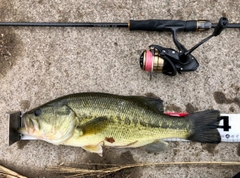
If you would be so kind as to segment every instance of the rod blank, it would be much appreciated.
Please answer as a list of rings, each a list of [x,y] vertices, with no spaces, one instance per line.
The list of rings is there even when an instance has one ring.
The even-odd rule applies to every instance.
[[[128,23],[100,23],[82,22],[0,22],[0,26],[27,26],[44,27],[128,27]]]

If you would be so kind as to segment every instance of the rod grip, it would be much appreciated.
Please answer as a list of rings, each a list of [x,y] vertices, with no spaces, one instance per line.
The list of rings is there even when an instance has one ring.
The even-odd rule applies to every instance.
[[[166,31],[170,31],[173,29],[180,31],[196,31],[197,29],[197,21],[195,20],[186,21],[176,20],[159,20],[152,19],[148,20],[130,20],[129,25],[129,29],[132,30],[136,30],[155,31],[159,31],[161,32]]]

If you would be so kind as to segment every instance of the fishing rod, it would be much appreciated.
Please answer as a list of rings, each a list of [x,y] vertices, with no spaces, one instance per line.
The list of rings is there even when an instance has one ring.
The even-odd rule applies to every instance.
[[[140,56],[139,64],[142,69],[150,73],[150,80],[152,77],[152,72],[159,72],[170,76],[174,76],[178,73],[194,71],[198,68],[199,64],[195,57],[191,53],[201,45],[213,37],[218,35],[226,28],[240,28],[240,23],[228,23],[228,19],[224,17],[221,17],[218,23],[212,23],[208,20],[191,20],[187,21],[177,20],[159,20],[155,19],[145,20],[131,20],[127,23],[108,23],[102,22],[98,23],[86,22],[0,22],[0,26],[19,26],[42,27],[104,27],[125,28],[129,28],[129,30],[134,30],[157,31],[162,32],[167,31],[172,33],[174,43],[179,51],[177,51],[171,48],[167,48],[157,45],[150,45],[148,49],[144,50]],[[188,50],[177,39],[177,32],[183,31],[184,32],[203,31],[211,29],[212,27],[214,30],[212,34]]]

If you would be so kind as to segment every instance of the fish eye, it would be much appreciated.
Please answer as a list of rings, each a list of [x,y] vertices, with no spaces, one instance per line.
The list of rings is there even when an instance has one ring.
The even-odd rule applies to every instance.
[[[36,116],[40,116],[41,115],[41,111],[42,110],[39,109],[35,110],[34,115]]]

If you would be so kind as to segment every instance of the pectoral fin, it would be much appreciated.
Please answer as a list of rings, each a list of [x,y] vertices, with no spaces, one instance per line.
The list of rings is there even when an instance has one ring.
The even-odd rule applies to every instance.
[[[87,122],[80,126],[78,126],[78,130],[79,128],[83,133],[83,135],[90,134],[95,134],[99,132],[100,132],[107,127],[108,123],[108,118],[106,117],[97,117],[99,118],[95,118]]]
[[[100,156],[102,157],[102,151],[103,153],[102,144],[100,143],[97,145],[88,145],[81,147],[87,151],[91,152],[96,153]]]
[[[168,145],[168,143],[161,140],[157,140],[145,146],[144,147],[145,150],[150,153],[158,153],[167,149]]]

